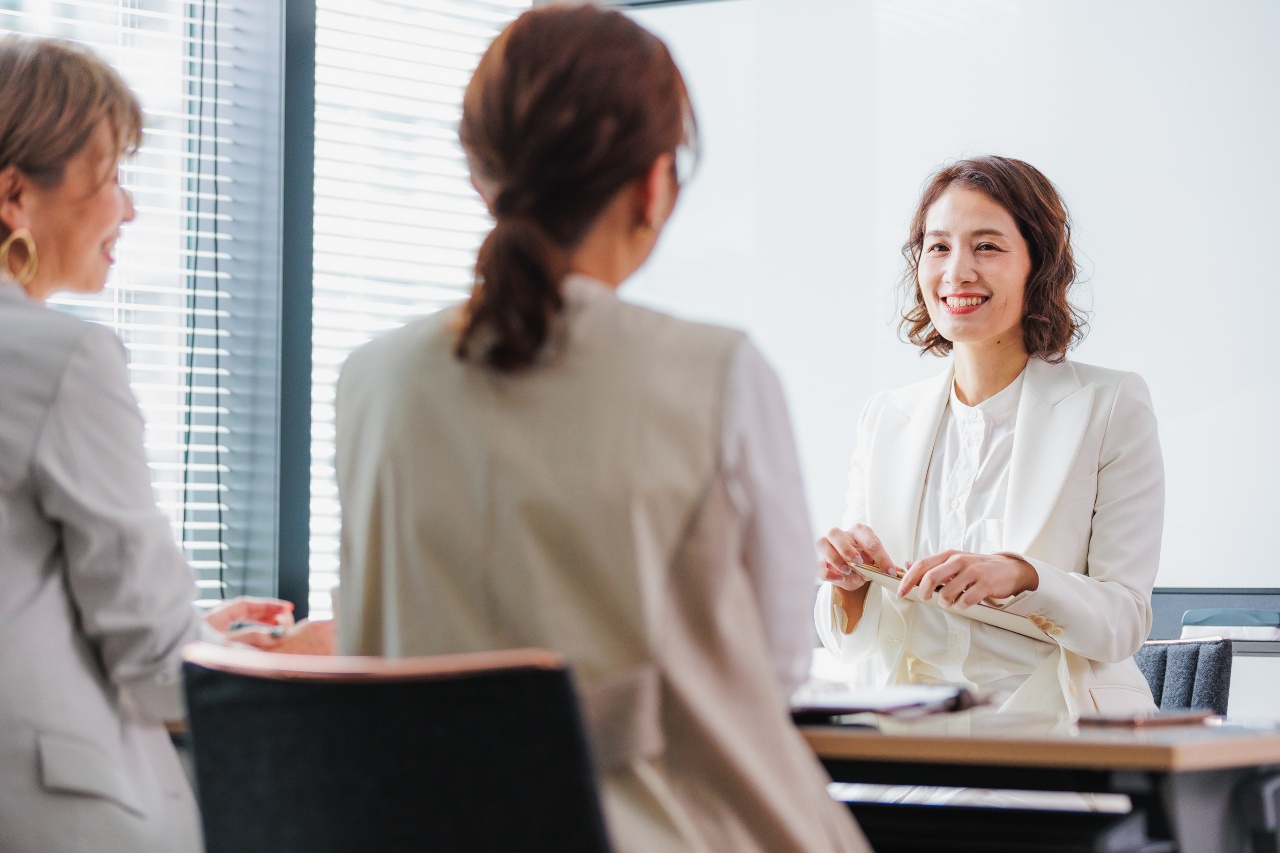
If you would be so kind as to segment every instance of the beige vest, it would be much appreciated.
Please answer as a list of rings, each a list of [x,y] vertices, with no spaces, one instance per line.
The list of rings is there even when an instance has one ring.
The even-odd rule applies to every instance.
[[[598,285],[570,278],[563,322],[537,367],[512,378],[460,362],[453,356],[452,312],[443,312],[378,340],[350,358],[339,385],[337,466],[343,506],[342,582],[338,609],[341,648],[344,652],[398,656],[537,646],[556,649],[568,657],[583,697],[602,780],[607,820],[619,851],[857,851],[869,849],[843,808],[826,798],[823,772],[787,717],[771,670],[765,632],[741,558],[742,530],[717,471],[726,374],[740,334],[681,321],[622,302]]]

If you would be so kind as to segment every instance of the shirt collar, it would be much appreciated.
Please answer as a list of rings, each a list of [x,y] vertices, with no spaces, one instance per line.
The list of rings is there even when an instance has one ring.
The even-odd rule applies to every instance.
[[[617,298],[615,289],[592,277],[578,273],[571,273],[562,281],[562,290],[566,303],[573,304],[592,301],[601,298]]]
[[[546,341],[536,358],[536,363],[545,365],[557,360],[568,345],[572,327],[582,315],[596,310],[592,307],[618,301],[615,289],[592,277],[572,272],[561,281],[560,290],[563,300],[563,310],[553,317]]]
[[[1012,382],[998,393],[975,406],[968,406],[959,401],[953,380],[950,393],[950,405],[958,415],[972,412],[986,420],[1001,418],[1016,413],[1026,371],[1025,367]]]

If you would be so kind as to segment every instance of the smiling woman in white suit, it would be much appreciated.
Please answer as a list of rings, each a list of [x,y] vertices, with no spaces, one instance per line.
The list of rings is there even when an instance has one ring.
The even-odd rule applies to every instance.
[[[0,853],[61,853],[65,851],[124,851],[149,853],[198,851],[201,845],[195,801],[162,721],[182,717],[178,680],[181,646],[200,636],[216,641],[233,620],[274,622],[291,607],[284,602],[237,599],[201,620],[192,602],[196,591],[192,575],[154,498],[143,446],[143,422],[129,386],[124,347],[110,330],[49,309],[42,302],[53,291],[97,292],[104,286],[121,224],[133,219],[133,203],[117,182],[118,162],[139,143],[142,117],[137,101],[113,69],[88,52],[60,41],[10,37],[0,40]]]
[[[818,541],[824,580],[814,614],[823,643],[839,660],[868,662],[877,683],[951,683],[995,692],[1003,709],[1091,714],[1154,711],[1150,689],[1131,658],[1151,629],[1150,596],[1158,565],[1163,518],[1163,469],[1153,409],[1145,383],[1137,375],[1068,361],[1063,354],[1083,334],[1082,319],[1066,298],[1076,276],[1067,213],[1053,185],[1029,164],[1000,156],[959,161],[936,174],[921,197],[904,250],[909,304],[903,320],[911,341],[927,352],[952,355],[952,362],[938,378],[874,396],[861,413],[844,526]],[[1045,636],[1033,639],[967,618],[962,612],[981,601],[1030,618]],[[874,564],[901,578],[897,591],[868,584],[850,566],[858,562]],[[912,589],[944,606],[928,607],[901,597]]]

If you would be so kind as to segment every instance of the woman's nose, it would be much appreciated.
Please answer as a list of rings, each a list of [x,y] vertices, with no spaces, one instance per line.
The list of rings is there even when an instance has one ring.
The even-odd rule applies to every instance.
[[[128,191],[122,188],[121,191],[124,207],[124,213],[122,217],[122,222],[130,222],[135,218],[136,213],[132,197]]]
[[[961,283],[973,281],[976,277],[971,255],[964,251],[956,251],[951,254],[946,270],[947,280],[952,283]]]

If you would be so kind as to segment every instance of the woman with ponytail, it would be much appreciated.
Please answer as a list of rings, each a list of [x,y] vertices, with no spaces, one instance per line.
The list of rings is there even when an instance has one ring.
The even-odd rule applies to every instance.
[[[592,740],[610,835],[618,851],[863,851],[867,845],[845,810],[826,796],[823,771],[789,719],[787,697],[808,671],[811,543],[797,459],[779,383],[756,349],[740,333],[680,320],[628,304],[616,292],[650,255],[679,194],[678,155],[696,150],[695,122],[682,78],[661,41],[618,12],[561,5],[522,14],[487,50],[465,94],[460,134],[475,185],[496,221],[477,256],[475,288],[467,304],[408,325],[354,353],[343,370],[337,397],[337,468],[343,515],[340,647],[348,653],[401,656],[536,646],[559,650],[572,665]]]

